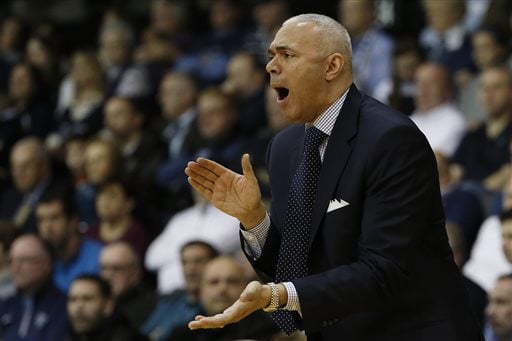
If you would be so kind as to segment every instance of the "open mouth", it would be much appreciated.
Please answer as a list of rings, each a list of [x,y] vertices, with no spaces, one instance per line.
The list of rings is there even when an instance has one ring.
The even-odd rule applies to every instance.
[[[288,97],[289,93],[289,91],[287,88],[281,87],[276,87],[275,89],[277,94],[277,98],[279,102],[280,101],[284,100]]]

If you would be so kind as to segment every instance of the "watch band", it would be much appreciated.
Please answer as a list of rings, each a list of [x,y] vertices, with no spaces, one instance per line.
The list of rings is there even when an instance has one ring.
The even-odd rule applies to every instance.
[[[278,287],[275,283],[271,282],[266,284],[269,285],[269,286],[271,290],[271,294],[270,301],[269,305],[263,308],[262,310],[269,313],[277,311],[279,308],[279,291]]]

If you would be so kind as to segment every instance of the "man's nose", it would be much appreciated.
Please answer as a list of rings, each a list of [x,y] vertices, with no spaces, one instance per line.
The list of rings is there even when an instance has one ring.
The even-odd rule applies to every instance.
[[[279,71],[279,69],[276,61],[275,58],[271,58],[266,65],[266,71],[270,74],[274,73],[278,73]]]

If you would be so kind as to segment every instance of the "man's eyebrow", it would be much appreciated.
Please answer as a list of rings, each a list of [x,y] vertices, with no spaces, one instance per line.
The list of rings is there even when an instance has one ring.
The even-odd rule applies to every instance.
[[[286,45],[279,45],[272,47],[268,49],[268,53],[270,54],[274,51],[280,52],[293,50],[290,46]]]

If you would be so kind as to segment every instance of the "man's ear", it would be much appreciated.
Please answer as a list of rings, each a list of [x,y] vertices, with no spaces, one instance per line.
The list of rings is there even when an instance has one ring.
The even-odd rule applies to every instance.
[[[345,60],[343,55],[340,53],[333,53],[327,57],[326,66],[326,74],[325,76],[327,81],[331,81],[336,78],[339,77],[343,70]]]

